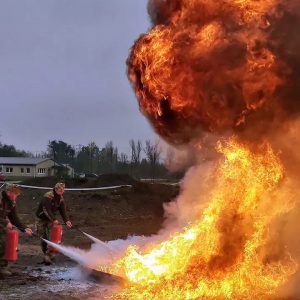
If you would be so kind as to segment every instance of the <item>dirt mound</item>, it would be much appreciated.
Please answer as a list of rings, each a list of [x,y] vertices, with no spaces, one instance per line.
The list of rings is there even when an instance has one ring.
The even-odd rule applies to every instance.
[[[119,185],[132,185],[137,182],[132,177],[127,174],[103,174],[96,178],[72,178],[61,180],[54,177],[44,177],[30,178],[23,181],[22,184],[27,185],[43,187],[52,187],[59,181],[65,182],[67,188],[86,188],[99,187]]]

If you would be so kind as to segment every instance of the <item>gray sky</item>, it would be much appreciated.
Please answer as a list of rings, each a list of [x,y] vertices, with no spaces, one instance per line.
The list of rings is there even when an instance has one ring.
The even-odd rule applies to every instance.
[[[84,144],[94,141],[101,147],[110,139],[123,151],[127,151],[129,139],[156,139],[147,121],[138,110],[138,105],[126,75],[126,60],[129,49],[141,33],[146,32],[150,25],[146,9],[147,0],[0,0],[0,7],[0,92],[1,110],[0,142],[10,144],[14,144],[17,148],[35,152],[45,150],[48,140],[61,139],[73,145]]]

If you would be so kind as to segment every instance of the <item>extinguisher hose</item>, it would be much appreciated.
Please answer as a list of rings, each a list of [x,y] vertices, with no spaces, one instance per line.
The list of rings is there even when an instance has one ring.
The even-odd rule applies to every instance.
[[[84,235],[85,235],[87,234],[76,225],[73,226],[69,229],[71,229],[76,230]],[[33,237],[43,240],[43,238],[38,235],[39,234],[33,232],[32,235]],[[67,226],[65,223],[62,223],[62,225]]]
[[[77,227],[79,226],[72,226],[71,229],[74,229],[84,234],[84,232],[79,228]],[[33,237],[43,240],[43,238],[38,235],[38,234],[33,232],[32,235]],[[65,223],[61,224],[66,226],[66,224]]]
[[[32,236],[42,240],[42,239],[38,234],[33,232],[32,235]]]
[[[71,229],[76,230],[81,233],[84,234],[84,231],[80,229],[78,225],[74,225],[70,228],[68,229]],[[67,224],[66,223],[62,223],[62,225],[67,226]]]
[[[76,230],[81,233],[84,234],[84,232],[77,226],[73,226],[72,229]]]

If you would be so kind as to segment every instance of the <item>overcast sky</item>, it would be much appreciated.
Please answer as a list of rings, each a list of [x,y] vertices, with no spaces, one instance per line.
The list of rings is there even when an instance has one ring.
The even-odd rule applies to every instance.
[[[73,145],[86,144],[94,140],[100,148],[110,139],[123,151],[127,151],[129,139],[155,139],[154,133],[144,116],[139,112],[137,102],[126,75],[126,60],[129,49],[140,34],[146,32],[150,25],[146,8],[147,0],[0,0],[0,34],[1,38],[0,55],[0,91],[1,111],[0,139],[2,143],[13,144],[19,149],[35,152],[45,150],[49,139],[60,139]]]

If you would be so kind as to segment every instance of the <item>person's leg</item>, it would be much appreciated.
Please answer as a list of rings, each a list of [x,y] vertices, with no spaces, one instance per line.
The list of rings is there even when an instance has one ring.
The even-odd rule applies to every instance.
[[[44,236],[43,238],[47,240],[50,240],[50,234],[51,226],[51,222],[47,221],[45,221],[44,224]],[[44,253],[49,253],[49,246],[45,241],[44,244]]]
[[[3,224],[2,226],[0,223],[0,274],[3,275],[11,275],[11,272],[8,270],[7,265],[8,267],[8,262],[5,258],[5,245],[6,233],[6,229]]]
[[[48,241],[49,235],[48,222],[46,220],[38,219],[36,223],[37,232],[38,236],[44,239],[47,239]],[[41,240],[41,248],[43,253],[45,254],[47,252],[48,246],[47,248],[47,243],[45,241]]]
[[[49,236],[50,226],[49,222],[45,220],[38,219],[36,224],[38,236],[44,239],[49,240]],[[47,264],[51,264],[51,259],[49,255],[48,254],[48,245],[45,241],[41,240],[41,247],[42,251],[44,254],[44,262]]]

